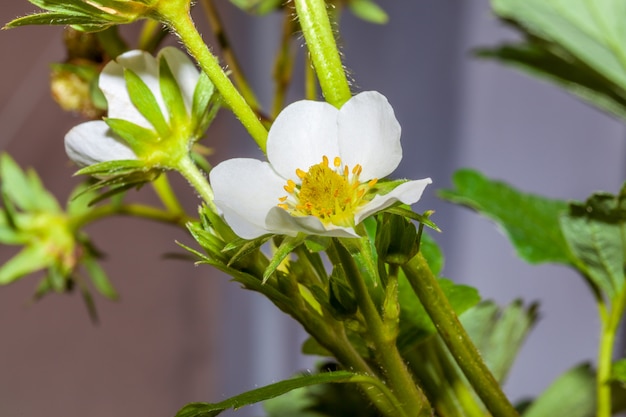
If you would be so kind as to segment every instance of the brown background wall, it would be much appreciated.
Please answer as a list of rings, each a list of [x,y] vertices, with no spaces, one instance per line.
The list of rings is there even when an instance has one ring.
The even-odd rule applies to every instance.
[[[212,388],[214,319],[218,298],[215,292],[215,275],[208,267],[196,268],[189,263],[160,259],[162,253],[181,250],[174,243],[175,238],[190,244],[191,240],[182,232],[170,227],[132,219],[111,219],[89,228],[96,242],[109,256],[104,264],[121,296],[120,302],[110,302],[98,296],[96,301],[102,322],[96,326],[90,323],[80,295],[52,295],[32,305],[29,300],[39,279],[32,276],[0,289],[0,416],[14,417],[23,416],[172,416],[179,407],[188,402],[207,399]],[[64,59],[60,28],[28,27],[0,32],[0,148],[11,153],[22,166],[36,166],[46,186],[64,201],[76,180],[70,178],[75,169],[68,162],[63,149],[63,135],[81,119],[64,113],[52,102],[47,89],[48,63]],[[36,9],[25,0],[4,2],[0,14],[1,24]],[[193,193],[184,185],[180,190],[192,211],[197,201]],[[0,261],[4,262],[15,249],[0,246]],[[149,187],[145,187],[140,198],[151,198]]]

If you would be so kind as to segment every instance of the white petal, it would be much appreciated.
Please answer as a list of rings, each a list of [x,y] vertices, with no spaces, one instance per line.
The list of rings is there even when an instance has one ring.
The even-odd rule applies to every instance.
[[[350,167],[360,163],[363,169],[360,179],[366,181],[373,178],[383,178],[393,172],[402,159],[402,150],[400,142],[401,128],[392,108],[384,95],[374,91],[361,93],[351,98],[340,110],[338,118],[338,136],[341,160]]]
[[[140,113],[131,102],[127,89],[124,77],[124,68],[130,69],[140,77],[152,92],[160,106],[164,115],[167,115],[158,84],[158,69],[157,62],[154,57],[146,52],[137,50],[133,50],[125,53],[117,57],[115,61],[110,61],[105,67],[100,75],[99,82],[99,86],[103,92],[107,100],[108,106],[108,117],[113,118],[125,119],[143,127],[152,129],[151,125]]]
[[[430,178],[418,180],[410,181],[401,184],[388,193],[383,195],[377,195],[358,212],[355,217],[355,223],[357,224],[369,216],[392,205],[397,202],[399,202],[410,205],[416,203],[421,197],[424,190],[428,184],[432,183]]]
[[[295,172],[297,168],[307,171],[310,166],[320,163],[324,154],[331,159],[339,155],[337,139],[337,118],[338,110],[328,103],[302,100],[294,103],[286,107],[279,115],[270,129],[267,144],[267,155],[270,163],[276,172],[285,178],[290,178],[298,182]]]
[[[254,238],[270,232],[267,228],[265,220],[269,211],[279,203],[279,197],[286,194],[284,190],[285,181],[274,172],[268,163],[246,158],[237,158],[224,161],[212,169],[209,176],[215,197],[215,203],[223,212],[226,221],[240,237],[248,239]]]
[[[80,166],[88,166],[96,163],[115,160],[133,160],[137,158],[133,151],[120,139],[116,137],[106,123],[102,121],[90,121],[74,127],[65,135],[65,146],[66,152],[70,159]]]
[[[178,49],[173,47],[164,47],[159,53],[159,59],[162,55],[166,60],[180,88],[188,114],[191,114],[194,91],[200,76],[199,72],[187,55]]]
[[[359,237],[352,228],[348,228],[331,225],[325,227],[319,219],[313,216],[293,216],[286,211],[278,207],[273,207],[267,215],[266,222],[268,229],[275,233],[295,236],[299,231],[311,235],[321,235],[333,237]]]

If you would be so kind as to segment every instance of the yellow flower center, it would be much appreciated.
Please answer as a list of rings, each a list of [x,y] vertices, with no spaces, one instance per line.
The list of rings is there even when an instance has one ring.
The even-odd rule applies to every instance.
[[[284,188],[288,195],[279,198],[279,206],[295,216],[316,216],[324,225],[331,224],[344,227],[354,227],[354,216],[358,209],[368,201],[367,195],[369,190],[377,183],[377,178],[364,183],[359,182],[359,176],[362,171],[361,165],[355,165],[351,170],[347,165],[343,165],[340,157],[335,157],[331,168],[327,155],[323,157],[323,161],[310,167],[306,172],[300,169],[296,169],[296,174],[301,180],[301,185],[297,185],[293,180],[288,180]]]

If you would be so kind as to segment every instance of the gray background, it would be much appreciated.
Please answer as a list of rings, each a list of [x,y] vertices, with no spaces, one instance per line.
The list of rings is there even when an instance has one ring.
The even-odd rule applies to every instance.
[[[617,191],[624,178],[624,126],[552,87],[497,65],[472,59],[468,51],[478,45],[492,45],[515,36],[492,18],[486,1],[424,0],[380,1],[392,18],[387,26],[372,26],[346,14],[342,22],[342,49],[358,90],[378,90],[389,98],[403,127],[404,161],[395,176],[411,178],[432,177],[434,182],[416,210],[436,209],[435,220],[445,232],[438,237],[447,257],[446,276],[478,287],[484,297],[507,303],[518,297],[541,301],[541,319],[524,348],[505,388],[514,400],[540,392],[555,377],[578,362],[593,360],[598,337],[596,311],[583,282],[568,269],[555,266],[528,266],[516,258],[512,248],[494,226],[475,215],[435,199],[435,190],[449,186],[453,171],[468,166],[532,192],[563,199],[582,199],[595,190]],[[177,250],[174,239],[190,243],[190,238],[170,227],[119,218],[90,228],[98,243],[109,255],[106,266],[123,298],[117,304],[97,299],[102,320],[99,326],[91,325],[78,296],[52,296],[33,306],[27,301],[37,282],[32,277],[0,290],[0,416],[129,416],[133,415],[170,416],[186,401],[214,401],[283,378],[312,365],[312,360],[298,356],[298,347],[304,337],[296,325],[255,294],[245,292],[211,269],[158,258],[164,252]],[[13,154],[21,164],[36,166],[48,186],[64,198],[71,188],[73,167],[66,160],[62,147],[63,134],[80,120],[62,112],[52,103],[47,91],[47,63],[64,59],[58,28],[21,28],[0,33],[0,55],[3,63],[0,84],[0,146]],[[233,43],[264,102],[269,102],[272,60],[281,25],[276,15],[253,21],[222,1],[221,12],[234,28]],[[224,111],[210,135],[229,141],[218,149],[214,162],[232,156],[259,155],[241,127]],[[6,3],[1,13],[3,22],[34,9],[25,0]],[[193,210],[196,197],[179,182],[186,204]],[[3,261],[14,252],[13,248],[0,248]],[[244,409],[234,415],[259,415],[252,409]],[[148,189],[139,198],[152,199]]]

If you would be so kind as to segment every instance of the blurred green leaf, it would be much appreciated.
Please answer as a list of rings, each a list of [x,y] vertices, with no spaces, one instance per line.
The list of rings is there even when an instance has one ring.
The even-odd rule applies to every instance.
[[[626,383],[626,359],[622,359],[617,361],[613,364],[612,373],[612,378],[623,383]]]
[[[44,269],[54,262],[54,255],[43,245],[31,245],[24,247],[21,251],[0,267],[0,285],[7,285],[24,276],[37,271]]]
[[[472,209],[493,220],[502,227],[514,245],[518,255],[530,263],[556,262],[568,265],[572,265],[572,256],[559,225],[559,216],[567,210],[567,202],[551,199],[532,194],[523,193],[505,183],[491,180],[476,171],[466,169],[457,171],[453,177],[453,182],[456,188],[452,190],[442,190],[439,195],[444,199]]]
[[[501,383],[503,383],[526,337],[538,318],[536,304],[525,307],[519,299],[501,310],[496,304],[490,301],[483,302],[471,308],[460,316],[460,320],[483,357],[486,363],[496,379]]]
[[[626,114],[626,73],[623,69],[626,65],[626,34],[623,30],[622,18],[626,13],[626,3],[622,1],[606,0],[492,0],[493,9],[498,16],[519,28],[526,37],[525,43],[503,46],[489,50],[480,50],[480,55],[497,59],[516,66],[535,75],[555,82],[573,93],[603,109],[611,112],[623,118]]]
[[[18,207],[23,210],[30,211],[49,211],[58,212],[60,208],[55,198],[45,190],[35,172],[31,170],[27,173],[24,173],[14,160],[7,154],[3,153],[0,157],[0,178],[2,178],[2,189],[6,196]]]

